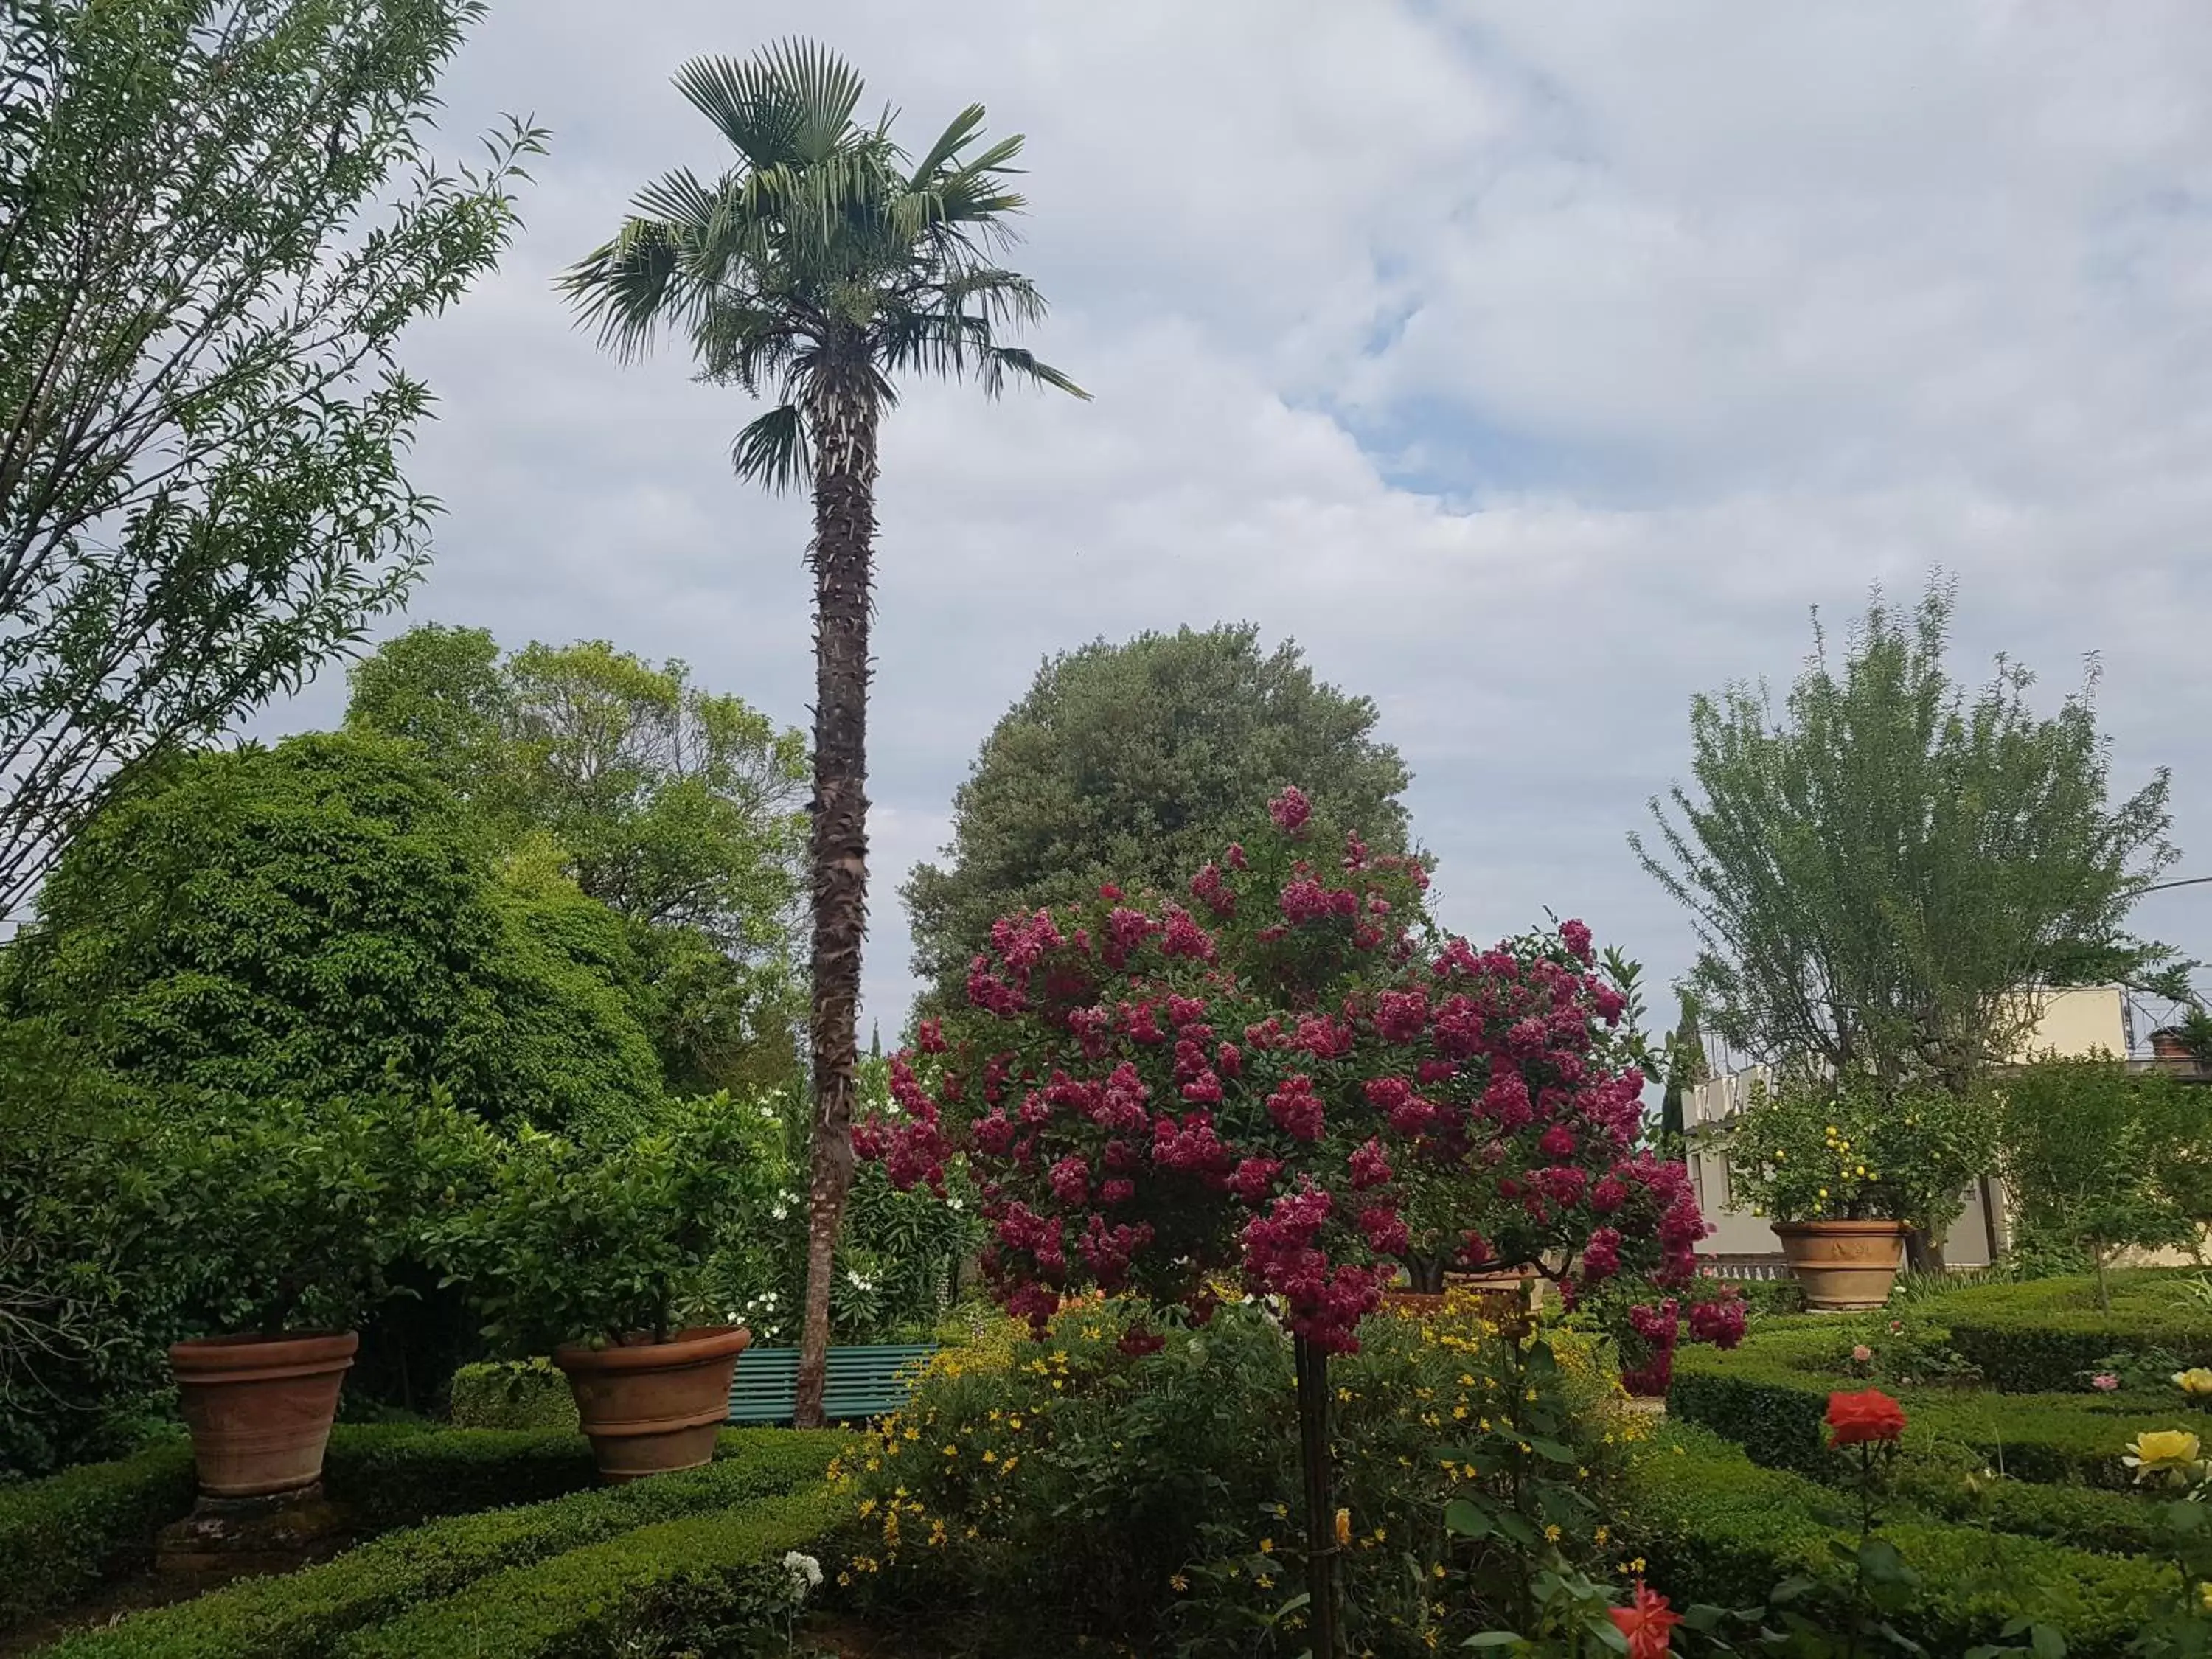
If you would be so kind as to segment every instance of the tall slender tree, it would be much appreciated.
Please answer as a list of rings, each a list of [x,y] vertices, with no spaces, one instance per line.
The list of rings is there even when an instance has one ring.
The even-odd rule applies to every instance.
[[[806,485],[812,490],[817,669],[811,859],[812,909],[811,1056],[814,1098],[808,1275],[795,1414],[801,1425],[819,1422],[834,1249],[852,1174],[851,1126],[866,880],[865,744],[878,428],[905,374],[973,379],[991,396],[1012,379],[1086,396],[1068,377],[1000,338],[1002,331],[1040,319],[1045,303],[1030,280],[994,263],[1024,202],[1006,187],[1021,137],[980,145],[984,108],[969,105],[915,159],[894,142],[889,111],[872,126],[855,120],[864,82],[840,57],[817,44],[789,40],[742,61],[702,57],[680,69],[675,85],[735,149],[738,163],[711,183],[680,168],[644,189],[616,237],[563,275],[562,287],[606,345],[627,360],[669,333],[691,346],[702,379],[774,401],[737,436],[731,456],[739,477],[779,490]]]

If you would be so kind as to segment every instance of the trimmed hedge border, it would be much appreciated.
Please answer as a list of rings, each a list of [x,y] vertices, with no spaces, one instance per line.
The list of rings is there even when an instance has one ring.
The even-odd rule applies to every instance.
[[[2119,1459],[2126,1443],[2142,1430],[2174,1426],[2189,1419],[2180,1402],[2153,1408],[2140,1400],[2104,1399],[2081,1395],[1996,1394],[1939,1389],[1897,1390],[1910,1419],[1904,1442],[1905,1450],[1943,1459],[1947,1448],[1963,1449],[1978,1461],[2021,1480],[2122,1490],[2130,1483]],[[1752,1450],[1758,1462],[1823,1479],[1841,1468],[1826,1445],[1822,1423],[1830,1392],[1867,1387],[1866,1382],[1790,1364],[1833,1346],[1818,1342],[1820,1332],[1785,1327],[1753,1335],[1731,1354],[1693,1347],[1680,1352],[1668,1397],[1669,1415],[1703,1425]]]
[[[81,1467],[39,1480],[0,1488],[0,1633],[80,1601],[106,1578],[144,1567],[161,1528],[189,1514],[196,1492],[190,1447],[182,1438],[156,1443],[125,1459]],[[325,1486],[332,1499],[349,1509],[356,1534],[365,1538],[444,1516],[550,1499],[599,1486],[598,1472],[587,1442],[576,1434],[542,1431],[453,1430],[429,1424],[340,1425],[333,1429],[325,1463]],[[725,1431],[718,1442],[722,1455],[741,1454],[760,1431]]]
[[[1801,1476],[1753,1464],[1739,1448],[1695,1427],[1668,1425],[1632,1462],[1626,1483],[1627,1526],[1645,1557],[1650,1580],[1680,1606],[1700,1603],[1734,1607],[1759,1605],[1775,1583],[1797,1574],[1838,1583],[1844,1571],[1831,1553],[1832,1540],[1855,1535],[1822,1516],[1843,1507],[1833,1492]],[[1934,1653],[1957,1653],[1996,1637],[2016,1607],[2017,1587],[2027,1586],[2063,1608],[2070,1659],[2117,1659],[2142,1622],[2174,1589],[2171,1569],[2159,1563],[2093,1553],[2035,1538],[1937,1522],[1898,1521],[1882,1530],[1923,1577],[1922,1593],[1896,1623]]]
[[[179,1440],[154,1444],[125,1459],[76,1468],[35,1481],[0,1487],[0,1633],[82,1598],[112,1572],[141,1564],[160,1528],[190,1510],[196,1488],[190,1445]]]
[[[2017,1392],[2058,1390],[2077,1386],[2081,1374],[2110,1356],[2166,1349],[2191,1364],[2212,1364],[2212,1314],[2179,1304],[2175,1287],[2193,1271],[2140,1270],[2112,1275],[2110,1313],[2096,1306],[2094,1279],[2085,1276],[1972,1286],[1942,1292],[1930,1310],[1949,1330],[1953,1346],[1979,1367],[1990,1386]]]
[[[627,1638],[643,1633],[653,1603],[680,1589],[694,1592],[686,1601],[695,1613],[722,1585],[787,1551],[817,1544],[852,1515],[853,1499],[817,1486],[754,1504],[641,1528],[618,1537],[482,1580],[453,1595],[345,1638],[329,1650],[344,1659],[532,1659],[621,1651]]]
[[[839,1432],[752,1430],[724,1435],[720,1458],[707,1468],[617,1486],[592,1489],[526,1506],[456,1516],[386,1535],[325,1563],[282,1576],[249,1580],[63,1641],[50,1650],[58,1659],[219,1659],[246,1653],[273,1659],[307,1659],[334,1651],[348,1635],[464,1591],[472,1585],[648,1526],[784,1494],[818,1480],[848,1436]]]

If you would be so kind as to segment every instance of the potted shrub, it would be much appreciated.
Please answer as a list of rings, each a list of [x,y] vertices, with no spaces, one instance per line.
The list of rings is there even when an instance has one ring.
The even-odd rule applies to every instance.
[[[720,1097],[658,1109],[646,1123],[605,1127],[572,1139],[525,1129],[495,1156],[484,1191],[432,1228],[429,1249],[452,1283],[460,1283],[484,1316],[487,1336],[513,1354],[546,1353],[567,1376],[603,1477],[615,1482],[708,1462],[726,1410],[733,1369],[750,1335],[710,1302],[717,1252],[739,1242],[772,1197],[781,1166],[763,1139],[775,1133],[759,1110]]]
[[[319,1481],[340,1390],[357,1346],[360,1316],[386,1293],[385,1271],[410,1245],[429,1158],[423,1140],[453,1121],[443,1106],[338,1100],[319,1103],[173,1105],[131,1138],[125,1166],[111,1171],[150,1276],[166,1283],[185,1335],[167,1350],[204,1493],[218,1498],[256,1497],[302,1490]]]
[[[1959,1213],[1968,1183],[1990,1169],[1995,1150],[1995,1113],[1989,1102],[1935,1091],[1884,1090],[1870,1079],[1796,1077],[1774,1090],[1754,1089],[1753,1101],[1719,1136],[1736,1205],[1766,1215],[1811,1309],[1829,1310],[1873,1308],[1887,1300],[1909,1234],[1933,1242]]]

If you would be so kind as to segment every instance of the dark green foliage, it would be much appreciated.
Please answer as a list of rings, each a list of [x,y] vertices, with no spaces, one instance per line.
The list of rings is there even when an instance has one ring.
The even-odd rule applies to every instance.
[[[1903,1400],[1910,1416],[1904,1450],[1950,1466],[1964,1457],[2021,1480],[2117,1488],[2128,1485],[2128,1472],[2118,1462],[2128,1441],[2141,1430],[2172,1426],[2173,1409],[2142,1396],[2101,1396],[2080,1390],[2078,1376],[2069,1373],[2060,1385],[2075,1392],[2002,1394],[1978,1389],[1888,1388]],[[1668,1397],[1669,1416],[1703,1425],[1747,1448],[1757,1462],[1826,1479],[1841,1478],[1847,1466],[1827,1449],[1821,1423],[1830,1392],[1870,1386],[1841,1365],[1852,1338],[1817,1316],[1765,1325],[1732,1353],[1689,1347],[1680,1352]],[[1943,1298],[1946,1310],[1984,1291],[1959,1291]],[[1992,1293],[2030,1287],[1986,1286]]]
[[[2112,1274],[2109,1282],[2110,1310],[2100,1311],[2094,1279],[2081,1276],[1971,1287],[1944,1295],[1939,1308],[1954,1347],[1977,1364],[1992,1386],[2017,1392],[2078,1388],[2083,1375],[2113,1356],[2157,1352],[2172,1354],[2189,1365],[2212,1364],[2212,1309],[2184,1302],[2181,1274],[2148,1272]]]
[[[138,1087],[250,1101],[286,1095],[313,1100],[370,1093],[387,1080],[447,1085],[456,1104],[489,1121],[563,1125],[660,1094],[659,1065],[621,982],[624,944],[617,919],[575,895],[526,891],[500,880],[458,802],[400,745],[360,736],[313,735],[182,763],[162,783],[118,801],[74,843],[40,897],[40,921],[0,959],[8,1006],[76,1039],[113,1075]]]
[[[805,740],[742,702],[696,686],[680,660],[653,665],[604,641],[530,646],[501,657],[489,631],[424,624],[392,639],[353,669],[348,728],[404,739],[466,803],[501,847],[623,919],[623,961],[604,964],[645,995],[646,1015],[675,1090],[700,1092],[781,1081],[791,1068],[797,987],[789,970],[806,819],[799,806],[805,771]]]
[[[107,1573],[143,1565],[158,1528],[189,1511],[196,1488],[190,1447],[176,1439],[158,1443],[125,1460],[86,1465],[43,1480],[0,1486],[0,1634],[40,1613],[66,1605],[94,1588]]]
[[[523,1478],[489,1501],[524,1505],[461,1514],[379,1538],[325,1564],[276,1578],[251,1581],[61,1644],[57,1655],[119,1659],[223,1659],[234,1655],[313,1656],[351,1649],[349,1634],[563,1554],[680,1517],[712,1515],[816,1483],[845,1437],[833,1432],[726,1431],[715,1462],[705,1468],[610,1488],[592,1488],[541,1502],[519,1453],[547,1452],[542,1474],[561,1467],[559,1454],[580,1455],[587,1481],[590,1454],[574,1437],[482,1436],[491,1443],[478,1467],[492,1474],[503,1464]],[[409,1468],[406,1440],[394,1438],[383,1468],[352,1470],[356,1479],[394,1478],[406,1486],[412,1477],[446,1466],[466,1486],[471,1471],[444,1448]],[[468,1443],[468,1436],[432,1435],[417,1440]]]
[[[422,1248],[427,1257],[461,1285],[483,1316],[486,1334],[512,1358],[545,1353],[568,1342],[620,1342],[640,1332],[663,1342],[682,1326],[725,1323],[728,1309],[717,1305],[715,1254],[768,1208],[786,1170],[779,1153],[780,1118],[771,1107],[718,1097],[664,1104],[648,1123],[617,1123],[571,1139],[523,1127],[514,1139],[490,1146],[465,1197],[425,1227]]]
[[[852,1500],[819,1486],[652,1525],[482,1579],[451,1596],[353,1635],[330,1650],[345,1659],[554,1659],[558,1656],[622,1652],[635,1642],[678,1638],[678,1644],[658,1651],[682,1651],[681,1633],[653,1628],[673,1607],[694,1621],[714,1618],[718,1588],[739,1605],[751,1600],[754,1570],[789,1551],[814,1549],[851,1515]]]
[[[2143,1494],[1987,1474],[1978,1456],[1935,1456],[1925,1452],[1900,1461],[1893,1468],[1892,1492],[1911,1509],[1930,1516],[1984,1526],[2003,1532],[2046,1539],[2078,1549],[2120,1556],[2145,1556],[2160,1553],[2159,1499]]]
[[[539,135],[517,126],[492,144],[489,167],[441,173],[426,143],[439,73],[483,9],[478,0],[234,0],[223,5],[26,2],[0,17],[0,748],[12,757],[0,811],[0,917],[12,918],[57,848],[142,763],[216,735],[359,640],[368,620],[400,604],[421,568],[434,502],[408,485],[401,458],[429,409],[429,392],[394,366],[393,344],[411,321],[441,312],[495,264],[517,223],[511,192]]]
[[[1834,1493],[1797,1475],[1752,1464],[1740,1449],[1697,1428],[1670,1426],[1632,1462],[1623,1528],[1647,1561],[1650,1581],[1679,1605],[1699,1603],[1738,1607],[1759,1605],[1780,1580],[1800,1575],[1832,1585],[1844,1571],[1832,1552],[1832,1540],[1856,1537],[1856,1521]],[[1899,1519],[1882,1529],[1922,1578],[1918,1592],[1897,1623],[1933,1654],[1954,1655],[1996,1637],[2024,1603],[2066,1632],[2069,1659],[2115,1659],[2172,1587],[2172,1570],[2154,1562],[2090,1553],[2045,1540],[1952,1523]]]
[[[546,1358],[538,1358],[526,1360],[475,1363],[459,1367],[451,1379],[449,1417],[457,1427],[477,1429],[576,1429],[579,1420],[572,1390],[565,1376]]]
[[[1815,1060],[1837,1073],[1867,1072],[1885,1089],[1922,1080],[1961,1094],[1989,1065],[2010,1060],[2038,1014],[2021,988],[2095,955],[2098,981],[2146,969],[2172,953],[2125,939],[2121,927],[2132,898],[2170,860],[2166,776],[2161,771],[2130,798],[2112,802],[2109,756],[2087,686],[2046,720],[2029,708],[2027,672],[2002,660],[1989,684],[1970,693],[1946,668],[1954,593],[1936,585],[1910,613],[1875,596],[1837,662],[1816,625],[1816,653],[1778,710],[1764,688],[1737,684],[1692,702],[1692,769],[1698,796],[1678,786],[1653,806],[1660,846],[1630,840],[1647,871],[1691,913],[1702,947],[1688,985],[1714,1029],[1758,1058]]]
[[[1317,680],[1293,641],[1263,655],[1255,625],[1142,635],[1120,646],[1101,641],[1046,660],[1027,695],[998,723],[955,798],[953,838],[939,863],[916,866],[901,892],[911,912],[915,968],[939,1004],[958,1006],[969,961],[1000,915],[1090,897],[1103,881],[1182,895],[1181,884],[1253,827],[1257,805],[1293,783],[1310,796],[1319,818],[1362,833],[1376,853],[1406,852],[1408,821],[1400,799],[1410,777],[1395,747],[1376,738],[1376,707]]]

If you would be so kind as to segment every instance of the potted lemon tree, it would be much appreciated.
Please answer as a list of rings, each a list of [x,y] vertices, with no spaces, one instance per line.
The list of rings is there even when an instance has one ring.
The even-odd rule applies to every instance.
[[[774,1113],[720,1096],[658,1108],[644,1121],[562,1136],[525,1129],[498,1150],[479,1191],[429,1227],[427,1248],[450,1282],[460,1284],[483,1316],[487,1337],[510,1355],[547,1354],[567,1376],[604,1479],[617,1482],[708,1462],[726,1412],[732,1373],[750,1334],[712,1301],[717,1255],[744,1241],[781,1184],[782,1164]]]
[[[440,1146],[450,1146],[457,1117],[444,1104],[395,1099],[263,1103],[172,1102],[125,1137],[121,1159],[108,1170],[147,1280],[161,1284],[179,1338],[167,1351],[204,1494],[219,1498],[258,1497],[304,1490],[319,1480],[330,1431],[363,1314],[386,1294],[386,1271],[410,1246],[428,1182],[442,1180]]]
[[[1970,1183],[1993,1166],[1996,1139],[1995,1115],[1987,1101],[1932,1090],[1891,1090],[1864,1076],[1834,1079],[1802,1075],[1786,1078],[1775,1089],[1754,1088],[1752,1102],[1717,1137],[1717,1148],[1728,1157],[1734,1202],[1766,1216],[1811,1309],[1839,1310],[1873,1308],[1886,1301],[1900,1267],[1908,1234],[1935,1241],[1960,1213]]]

